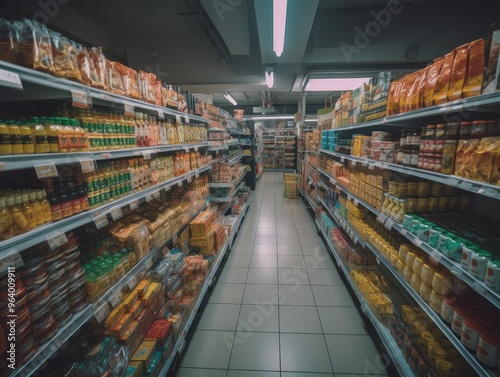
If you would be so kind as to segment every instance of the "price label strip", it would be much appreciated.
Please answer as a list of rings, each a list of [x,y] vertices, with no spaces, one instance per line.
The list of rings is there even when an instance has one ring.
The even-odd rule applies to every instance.
[[[124,103],[124,115],[127,116],[134,116],[135,114],[134,110],[134,106],[131,104]]]
[[[158,109],[157,111],[159,119],[164,120],[165,118],[165,117],[164,113],[162,109]]]
[[[392,230],[393,226],[394,226],[394,222],[393,220],[388,218],[385,223],[384,225],[386,229],[391,230]]]
[[[137,200],[133,201],[129,203],[130,209],[132,211],[134,211],[138,209],[139,207],[139,202],[140,201]]]
[[[58,176],[58,172],[54,162],[53,161],[49,161],[39,165],[34,165],[34,166],[38,179],[57,177]]]
[[[123,295],[121,291],[122,290],[118,290],[110,297],[109,301],[111,304],[113,308],[115,308],[120,304],[123,299]]]
[[[343,156],[342,155],[340,159],[341,163],[344,163],[345,161],[345,157]]]
[[[430,255],[430,259],[434,264],[439,265],[442,257],[442,254],[437,251],[433,251]]]
[[[412,242],[413,242],[414,245],[418,247],[420,247],[422,245],[422,241],[419,238],[415,237]]]
[[[95,163],[93,159],[87,158],[81,158],[80,161],[81,170],[83,174],[95,172]]]
[[[188,115],[184,115],[184,120],[186,124],[190,124],[190,119]]]
[[[181,118],[181,116],[180,115],[176,115],[175,118],[176,119],[176,123],[182,123]]]
[[[369,165],[368,163],[368,169],[370,170],[374,170],[375,169],[375,165],[370,163]]]
[[[383,224],[384,224],[387,218],[383,213],[379,213],[376,219],[377,219],[377,221]]]
[[[96,227],[96,229],[100,229],[108,225],[109,223],[107,216],[104,214],[97,216],[94,219],[94,223]]]
[[[145,200],[146,198],[146,202],[148,202],[148,203],[154,199],[152,194],[148,194],[147,196],[146,194]]]
[[[0,262],[0,274],[2,274],[6,271],[7,271],[9,267],[20,267],[24,264],[22,258],[18,252],[12,254],[7,257],[1,259]]]
[[[135,275],[133,276],[129,279],[129,280],[127,284],[130,290],[133,290],[137,284],[137,279]]]
[[[487,289],[481,285],[478,281],[475,281],[471,286],[472,290],[473,289],[482,296],[485,296],[487,292]]]
[[[151,160],[151,151],[144,151],[142,153],[144,161],[145,160]]]
[[[123,217],[123,213],[121,208],[119,207],[112,210],[111,210],[110,214],[113,220],[114,221],[115,221]]]
[[[71,90],[72,98],[72,106],[78,108],[85,109],[89,109],[91,106],[91,98],[88,93],[85,92],[80,90]]]
[[[151,258],[147,261],[146,265],[146,269],[148,270],[152,268],[150,267],[152,267],[154,263],[153,264],[153,259]]]
[[[65,233],[58,233],[58,234],[51,236],[47,237],[46,240],[52,250],[63,245],[68,242],[68,241],[67,237]]]
[[[110,309],[108,304],[106,303],[100,307],[95,309],[94,312],[94,316],[96,319],[98,323],[102,323],[103,320],[107,318],[110,313]]]
[[[455,178],[449,177],[451,178],[448,178],[446,183],[447,185],[455,187],[458,186],[459,182],[459,180]]]
[[[0,86],[7,87],[15,89],[23,90],[23,85],[21,80],[18,74],[13,72],[10,72],[6,70],[0,69]]]

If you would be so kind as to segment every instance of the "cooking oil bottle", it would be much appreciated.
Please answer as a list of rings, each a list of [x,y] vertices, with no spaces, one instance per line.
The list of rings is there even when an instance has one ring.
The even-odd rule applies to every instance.
[[[12,216],[7,207],[6,201],[6,197],[1,196],[0,199],[0,239],[6,239],[10,238],[14,236],[13,221]]]
[[[30,230],[36,227],[37,225],[35,212],[32,205],[30,204],[29,199],[29,195],[27,191],[23,191],[21,195],[21,208],[28,222]]]
[[[12,194],[7,197],[6,202],[8,208],[13,220],[14,230],[14,235],[23,234],[29,230],[29,224],[21,208],[21,203],[22,201],[20,193],[16,195]]]
[[[35,214],[36,225],[39,226],[43,224],[44,224],[43,208],[42,207],[41,203],[37,200],[36,193],[35,191],[30,191],[28,195],[29,199],[29,202],[32,207]]]
[[[49,147],[47,135],[45,128],[38,118],[32,117],[30,120],[31,127],[34,145],[34,150],[35,154],[49,153]]]

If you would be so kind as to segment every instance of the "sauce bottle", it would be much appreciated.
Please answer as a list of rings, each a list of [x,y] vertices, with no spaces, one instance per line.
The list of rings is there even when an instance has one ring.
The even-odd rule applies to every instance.
[[[50,192],[48,192],[47,197],[48,200],[51,206],[51,213],[52,221],[58,221],[62,219],[61,204],[60,198],[59,198],[58,194],[54,191]]]
[[[52,214],[51,205],[47,198],[47,196],[45,192],[45,190],[37,190],[36,195],[37,201],[39,201],[42,208],[43,220],[44,223],[48,223],[52,222]]]
[[[16,123],[12,122],[9,125],[9,131],[11,140],[12,150],[12,154],[23,154],[23,151],[21,134],[19,126]]]
[[[11,155],[12,153],[11,137],[10,134],[8,125],[0,122],[0,155]]]
[[[70,197],[67,189],[66,188],[64,184],[60,189],[59,191],[59,195],[61,206],[61,215],[63,219],[72,216],[73,212],[72,211],[72,205]]]
[[[34,153],[34,149],[32,133],[31,129],[28,124],[24,123],[23,123],[19,125],[19,126],[21,137],[22,144],[23,154],[32,154]]]
[[[29,202],[32,207],[35,214],[36,225],[39,226],[45,223],[44,220],[44,211],[41,204],[37,199],[35,191],[30,191],[28,195],[29,197]]]
[[[76,188],[73,182],[69,182],[67,191],[69,192],[70,200],[71,201],[72,213],[74,215],[82,212],[80,201],[80,196],[79,196]]]
[[[13,220],[11,214],[8,209],[6,203],[6,197],[0,197],[0,239],[4,240],[10,238],[14,236],[13,224]]]
[[[43,154],[49,152],[49,147],[47,135],[46,131],[43,125],[40,123],[38,118],[34,117],[29,119],[30,121],[32,132],[34,144],[34,150],[35,154]]]
[[[29,200],[29,196],[28,192],[23,192],[21,195],[21,208],[27,220],[29,225],[29,229],[33,229],[37,226],[36,215],[32,205],[30,204]]]
[[[6,204],[12,217],[13,221],[14,235],[23,234],[29,230],[29,224],[21,208],[21,195],[9,195],[6,200]]]

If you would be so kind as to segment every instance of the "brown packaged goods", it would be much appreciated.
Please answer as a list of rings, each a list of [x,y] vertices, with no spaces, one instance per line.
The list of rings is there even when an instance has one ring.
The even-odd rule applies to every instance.
[[[29,42],[25,49],[23,49],[24,58],[29,67],[38,70],[49,72],[53,72],[54,66],[53,53],[49,31],[47,27],[35,21],[25,20],[24,24],[25,26],[24,33],[30,29],[30,34],[29,38],[32,39],[32,51],[29,50]]]
[[[482,182],[489,183],[493,172],[496,158],[500,151],[500,137],[486,137],[481,139],[479,146],[474,156],[474,166],[472,179]]]
[[[430,70],[430,66],[428,66],[422,70],[419,71],[420,80],[417,88],[417,92],[415,94],[415,102],[412,102],[412,110],[420,109],[421,108],[425,107],[425,98],[424,98],[426,82],[427,82],[427,77]]]
[[[126,95],[133,98],[138,99],[142,98],[141,97],[141,93],[140,93],[138,73],[133,69],[127,67],[127,69],[124,76],[125,81]]]
[[[154,83],[156,79],[156,75],[141,70],[139,71],[140,79],[140,86],[142,99],[147,102],[154,104],[156,103],[154,88]]]
[[[416,82],[418,77],[417,73],[411,73],[407,75],[406,76],[406,83],[407,87],[404,99],[403,100],[403,104],[401,112],[406,112],[411,111],[411,107],[412,99],[416,90],[415,85]]]
[[[469,43],[469,52],[467,73],[463,91],[463,97],[466,98],[482,94],[481,93],[484,73],[485,61],[485,44],[484,39],[479,39]]]
[[[81,78],[81,82],[85,84],[90,86],[97,87],[99,84],[97,71],[95,67],[94,61],[91,57],[90,53],[87,49],[83,49],[78,52],[77,57],[78,67],[80,72]]]
[[[112,330],[111,334],[117,337],[121,337],[126,331],[132,322],[133,318],[132,314],[128,313],[123,313],[125,314],[122,314],[118,321]]]
[[[444,56],[443,60],[443,64],[435,85],[433,100],[433,105],[441,104],[446,102],[453,64],[455,56],[455,50]]]
[[[409,89],[408,80],[408,74],[401,79],[401,86],[398,99],[397,98],[398,103],[399,113],[404,112],[405,101],[406,99],[406,95]]]
[[[500,30],[495,30],[490,38],[491,42],[489,46],[489,54],[488,63],[484,80],[482,94],[489,94],[494,92],[497,90],[496,86],[500,72],[498,70],[498,63],[500,52]]]
[[[469,44],[465,44],[460,46],[455,49],[455,56],[452,68],[450,80],[447,97],[447,101],[453,101],[462,98],[462,93],[464,85],[467,72],[467,67],[469,48]]]
[[[432,106],[436,83],[442,67],[443,63],[443,59],[442,57],[435,60],[432,64],[429,69],[425,86],[424,97],[424,103],[425,107]]]
[[[163,106],[162,91],[162,82],[158,80],[155,80],[154,84],[155,102],[157,106]]]
[[[71,41],[67,38],[58,33],[52,32],[51,31],[52,52],[53,50],[54,62],[52,73],[57,76],[79,81],[83,80],[82,79],[78,64],[78,53],[76,43]]]
[[[472,179],[476,169],[475,166],[476,161],[474,157],[480,143],[480,139],[472,139],[470,140],[460,140],[457,148],[457,152],[455,164],[455,175],[460,176],[466,178]]]
[[[397,100],[398,97],[401,84],[401,80],[396,80],[391,83],[391,84],[388,96],[387,111],[387,115],[390,116],[398,113],[399,111],[399,107],[397,106],[399,103]]]
[[[107,70],[106,61],[107,61],[102,51],[102,47],[93,47],[89,51],[91,59],[93,60],[94,68],[96,72],[97,79],[94,87],[107,90],[106,79],[106,68]]]
[[[2,18],[0,18],[0,60],[7,61],[5,62],[15,63],[14,39],[13,32],[13,23]]]
[[[107,76],[108,90],[114,93],[121,95],[126,95],[124,76],[126,76],[128,68],[121,63],[115,62],[107,61]]]

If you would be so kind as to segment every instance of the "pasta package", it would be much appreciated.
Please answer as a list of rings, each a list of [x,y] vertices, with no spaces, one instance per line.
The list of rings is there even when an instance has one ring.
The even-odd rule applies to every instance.
[[[472,163],[474,164],[472,179],[482,182],[489,183],[493,173],[496,158],[500,150],[500,137],[486,137],[481,139],[480,143],[474,155]]]
[[[498,63],[500,52],[500,29],[493,32],[491,38],[491,42],[489,46],[489,53],[488,64],[486,68],[486,72],[483,85],[483,94],[488,94],[492,93],[496,91],[496,83],[498,80],[499,74],[498,67]]]
[[[433,100],[433,104],[436,105],[441,104],[446,102],[451,75],[455,54],[455,50],[444,56],[443,60],[443,64],[435,85]]]
[[[399,113],[399,104],[398,100],[399,96],[399,92],[401,87],[401,80],[397,80],[392,82],[390,88],[388,96],[387,111],[387,115],[390,116]]]
[[[424,107],[428,107],[433,105],[433,99],[435,90],[435,86],[443,64],[443,59],[442,57],[435,60],[432,64],[429,69],[425,86],[424,95]]]
[[[485,61],[485,43],[483,38],[469,43],[469,52],[467,73],[463,90],[463,97],[466,98],[479,95],[481,94],[484,73]]]
[[[470,140],[460,140],[457,149],[456,159],[455,166],[455,175],[470,179],[472,179],[477,169],[475,165],[476,163],[475,155],[478,149],[480,143],[480,139],[472,139]]]
[[[465,44],[460,46],[455,49],[455,56],[451,72],[450,80],[447,97],[448,101],[453,101],[462,98],[462,93],[466,77],[467,71],[467,67],[469,51],[469,44]]]

